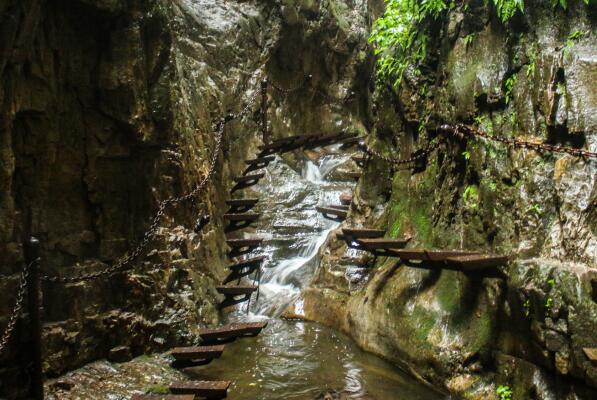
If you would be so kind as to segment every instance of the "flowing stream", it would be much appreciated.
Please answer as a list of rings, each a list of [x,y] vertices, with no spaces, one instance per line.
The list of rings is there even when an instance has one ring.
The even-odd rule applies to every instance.
[[[130,398],[131,392],[142,393],[149,388],[154,393],[163,393],[170,382],[188,379],[233,381],[228,398],[238,400],[325,400],[340,399],[349,400],[437,400],[443,397],[378,357],[363,351],[346,335],[315,323],[279,318],[289,305],[295,303],[301,290],[309,284],[320,259],[320,251],[328,236],[338,223],[324,219],[316,210],[317,205],[339,204],[339,194],[353,188],[354,180],[332,180],[329,173],[347,160],[349,156],[338,154],[322,154],[314,161],[306,161],[298,173],[279,157],[270,165],[259,185],[241,193],[242,197],[259,197],[260,201],[254,210],[263,214],[255,226],[236,233],[239,237],[264,237],[263,246],[252,255],[265,254],[268,258],[263,269],[258,302],[254,295],[248,311],[246,303],[240,304],[227,315],[228,321],[269,320],[269,325],[257,337],[241,339],[227,345],[222,357],[204,366],[185,369],[184,373],[170,368],[170,358],[167,353],[142,356],[126,363],[112,363],[102,360],[91,363],[58,379],[46,382],[47,400],[122,400]],[[295,305],[294,310],[300,314],[300,306]]]
[[[253,298],[248,317],[244,303],[229,315],[229,320],[264,319],[270,320],[268,326],[258,337],[240,340],[228,345],[222,358],[205,367],[190,370],[192,377],[200,379],[226,379],[234,382],[229,392],[230,399],[349,399],[388,400],[437,399],[441,397],[382,359],[360,350],[352,340],[343,334],[315,323],[300,321],[290,321],[279,318],[280,314],[297,299],[301,289],[308,285],[319,260],[319,253],[329,234],[339,223],[322,218],[316,210],[317,205],[339,204],[339,194],[355,187],[352,180],[341,181],[327,180],[328,173],[349,159],[344,155],[323,155],[316,161],[306,161],[300,173],[294,170],[280,157],[266,169],[266,177],[254,188],[260,200],[254,211],[263,213],[253,232],[241,233],[246,237],[264,237],[263,246],[253,254],[265,254],[269,258],[264,265],[258,302]]]

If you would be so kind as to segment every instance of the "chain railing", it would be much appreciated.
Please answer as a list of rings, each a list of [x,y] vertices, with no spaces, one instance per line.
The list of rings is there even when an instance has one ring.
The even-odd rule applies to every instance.
[[[454,126],[445,124],[440,127],[440,130],[447,132],[459,138],[464,138],[467,136],[481,138],[487,140],[501,143],[511,147],[515,147],[535,150],[541,152],[559,153],[568,154],[572,156],[588,159],[597,159],[597,153],[582,149],[578,149],[559,145],[553,145],[545,143],[527,141],[514,138],[510,138],[498,135],[491,135],[475,127],[463,124],[457,124]]]
[[[2,354],[11,338],[22,310],[25,297],[27,290],[27,281],[32,264],[40,260],[34,260],[34,261],[26,265],[21,273],[18,286],[15,304],[10,315],[7,325],[0,339],[0,354]]]
[[[297,91],[301,89],[312,79],[312,75],[306,75],[300,82],[296,83],[290,87],[289,88],[285,88],[275,82],[270,79],[272,78],[268,78],[268,81],[272,88],[279,92],[286,94],[289,94]]]
[[[214,174],[217,161],[221,148],[225,125],[233,120],[241,118],[249,113],[253,104],[259,95],[259,91],[255,91],[249,100],[248,104],[239,112],[235,114],[229,114],[217,122],[216,135],[216,142],[209,163],[209,167],[207,173],[195,188],[187,194],[177,197],[172,197],[161,202],[156,213],[152,219],[149,227],[145,232],[141,241],[136,246],[133,251],[124,256],[117,262],[111,266],[102,270],[72,277],[65,277],[42,275],[41,279],[48,282],[57,283],[73,283],[98,279],[104,277],[108,277],[121,272],[128,270],[136,259],[139,258],[149,245],[155,238],[159,230],[161,220],[165,213],[168,206],[175,205],[187,201],[195,199],[200,192],[204,189]]]
[[[410,158],[403,159],[386,156],[382,154],[378,151],[372,148],[363,141],[359,146],[363,151],[369,155],[380,159],[394,165],[393,166],[410,164],[427,158],[429,154],[436,150],[441,144],[439,140],[431,142],[425,147],[417,151],[413,152]]]

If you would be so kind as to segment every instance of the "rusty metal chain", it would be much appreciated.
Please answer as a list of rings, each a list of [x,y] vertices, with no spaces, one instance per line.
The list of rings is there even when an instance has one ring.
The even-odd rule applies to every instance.
[[[73,283],[97,279],[101,277],[107,277],[123,271],[136,259],[140,256],[157,234],[160,222],[165,213],[167,206],[176,204],[193,199],[207,184],[214,174],[218,156],[220,152],[223,136],[225,124],[231,120],[224,118],[218,123],[218,128],[216,134],[216,143],[210,159],[210,165],[206,175],[194,189],[185,195],[178,197],[172,197],[161,202],[157,212],[153,218],[150,227],[145,233],[141,242],[135,248],[132,252],[123,257],[115,264],[104,270],[74,277],[42,276],[42,280],[55,283]],[[239,117],[247,113],[252,103],[250,102],[248,106],[236,115]],[[253,95],[253,100],[257,97]]]
[[[502,143],[509,146],[548,152],[553,153],[562,153],[571,155],[576,157],[597,159],[597,153],[581,149],[577,149],[564,146],[542,143],[526,141],[514,138],[509,138],[497,135],[491,135],[476,128],[465,124],[459,124],[452,126],[445,124],[440,127],[441,130],[448,132],[457,137],[463,138],[467,135],[475,137],[479,137],[488,140]]]
[[[216,125],[218,125],[223,122],[224,124],[243,117],[248,114],[252,106],[257,98],[260,94],[260,90],[255,90],[253,94],[250,98],[246,106],[242,110],[237,113],[231,113],[222,118],[218,121]]]
[[[417,161],[425,158],[432,152],[437,149],[441,145],[439,140],[429,144],[424,148],[417,152],[411,153],[414,155],[407,159],[400,159],[387,156],[384,155],[372,148],[364,142],[358,146],[369,155],[376,157],[394,165],[403,165],[413,163]]]
[[[312,75],[306,75],[301,82],[289,88],[283,88],[282,86],[277,84],[270,79],[272,78],[268,78],[268,83],[276,90],[282,93],[288,94],[299,90],[303,88],[307,82],[311,80],[312,79]]]
[[[27,292],[27,280],[29,276],[30,269],[33,264],[39,262],[39,258],[28,264],[23,270],[19,282],[15,304],[4,332],[0,339],[0,354],[2,354],[11,338],[17,323],[18,318],[20,317],[26,292]]]

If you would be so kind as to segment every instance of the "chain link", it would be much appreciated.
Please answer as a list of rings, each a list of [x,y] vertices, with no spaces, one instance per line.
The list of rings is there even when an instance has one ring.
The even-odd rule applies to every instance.
[[[384,155],[372,148],[370,146],[363,142],[358,146],[369,155],[376,157],[394,165],[403,165],[413,163],[422,159],[427,158],[430,153],[437,149],[440,145],[440,141],[436,141],[431,143],[423,149],[417,152],[411,153],[415,155],[407,159],[400,159],[387,156]]]
[[[0,339],[0,354],[2,354],[11,338],[17,323],[18,318],[20,317],[26,292],[27,292],[27,282],[31,266],[35,263],[39,262],[38,258],[26,266],[22,271],[17,292],[16,300],[6,328]]]
[[[286,93],[286,94],[294,92],[299,90],[303,88],[307,82],[311,80],[312,79],[312,75],[307,75],[301,82],[289,88],[284,88],[281,86],[272,81],[271,78],[268,78],[268,83],[276,90],[282,93]]]
[[[509,146],[530,149],[555,153],[562,153],[577,157],[597,159],[597,153],[581,149],[577,149],[564,146],[547,144],[545,143],[531,142],[513,138],[509,138],[497,135],[491,135],[476,128],[465,124],[457,124],[456,126],[452,126],[445,124],[440,127],[441,130],[448,132],[457,137],[463,138],[467,135],[476,137],[480,137],[484,139],[502,143]]]

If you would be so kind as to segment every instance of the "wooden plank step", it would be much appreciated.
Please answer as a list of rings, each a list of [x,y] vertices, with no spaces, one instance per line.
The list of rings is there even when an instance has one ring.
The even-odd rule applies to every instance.
[[[475,252],[455,250],[436,250],[432,251],[422,250],[414,250],[410,249],[404,250],[393,250],[393,254],[399,258],[404,260],[427,261],[446,261],[447,258],[461,256],[479,254]]]
[[[255,198],[247,198],[245,199],[240,199],[228,200],[227,199],[226,204],[231,207],[241,207],[252,206],[256,205],[259,201],[259,199]]]
[[[330,134],[319,136],[314,135],[312,139],[305,143],[304,148],[312,148],[321,147],[329,145],[334,144],[345,138],[350,137],[345,133],[338,133],[336,134]]]
[[[198,334],[204,342],[210,343],[233,340],[240,337],[251,336],[256,336],[267,326],[267,322],[255,322],[253,323],[235,323],[226,325],[216,328],[208,328],[200,330]]]
[[[231,221],[255,221],[259,219],[261,215],[260,213],[229,213],[223,215],[224,220]]]
[[[173,348],[171,351],[171,355],[177,360],[197,360],[219,358],[222,354],[224,350],[225,346],[223,345],[215,345],[213,346],[201,346],[181,347]]]
[[[230,239],[226,240],[227,243],[229,247],[233,248],[237,248],[252,247],[259,246],[263,242],[263,238],[254,238],[252,239]]]
[[[239,286],[219,286],[215,288],[219,293],[228,296],[247,295],[252,293],[256,291],[259,287],[252,285],[243,285]]]
[[[364,249],[370,250],[400,249],[404,248],[408,242],[408,240],[402,239],[364,238],[356,239],[357,243]]]
[[[267,155],[269,156],[258,157],[254,159],[245,160],[245,164],[251,166],[257,165],[261,165],[265,166],[269,164],[271,162],[275,160],[275,156],[271,155]]]
[[[131,400],[195,400],[195,395],[190,394],[188,395],[167,395],[147,394],[137,394],[132,396]]]
[[[329,215],[338,217],[342,218],[346,218],[348,214],[346,210],[342,210],[335,208],[318,206],[315,208],[321,213],[325,215]]]
[[[268,256],[257,256],[259,257],[254,257],[249,259],[243,260],[236,263],[228,266],[227,268],[234,271],[253,266],[258,266],[262,264],[263,262],[267,257]]]
[[[593,365],[597,365],[597,348],[584,348],[582,349],[586,357],[591,361]]]
[[[355,238],[372,239],[381,238],[385,235],[385,231],[383,230],[364,228],[343,228],[342,231],[345,236]]]
[[[473,271],[496,267],[506,264],[508,261],[508,256],[501,256],[478,254],[471,255],[465,255],[450,257],[446,258],[446,262],[454,264],[460,268],[457,269],[464,271]]]
[[[241,268],[231,270],[229,274],[222,283],[224,285],[234,281],[240,281],[241,278],[248,276],[260,268],[260,264],[254,264]]]
[[[226,397],[228,389],[231,384],[231,381],[180,381],[182,382],[177,382],[170,385],[170,391],[174,394],[189,394],[204,397],[208,399],[220,399]]]
[[[265,173],[259,173],[257,174],[253,174],[242,176],[236,177],[232,180],[236,183],[246,183],[255,181],[256,182],[265,176]]]

